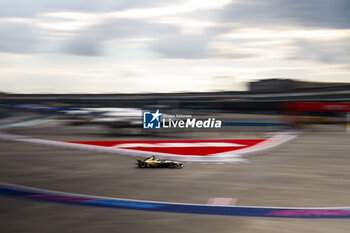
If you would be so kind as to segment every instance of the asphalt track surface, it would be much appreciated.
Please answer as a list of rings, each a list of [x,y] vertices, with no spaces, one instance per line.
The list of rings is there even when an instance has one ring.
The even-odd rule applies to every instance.
[[[211,197],[233,197],[238,199],[237,205],[307,207],[334,206],[349,206],[350,175],[348,169],[350,163],[348,156],[350,135],[342,133],[325,133],[320,135],[312,134],[305,134],[286,145],[262,155],[250,158],[250,164],[201,165],[191,164],[180,170],[164,169],[138,169],[134,167],[134,159],[129,157],[80,151],[73,151],[13,143],[0,142],[1,180],[6,182],[60,191],[93,195],[173,202],[179,202],[205,204]],[[278,219],[235,217],[149,212],[117,209],[104,209],[48,203],[1,197],[0,209],[1,217],[0,232],[159,232],[298,232],[302,231],[313,232],[348,232],[349,220]],[[33,130],[33,136],[54,139],[65,137],[69,140],[107,140],[102,135],[81,133],[79,128],[69,129],[63,128]],[[226,138],[234,137],[231,133],[224,132],[221,137]],[[218,136],[206,134],[206,138]],[[27,129],[27,134],[31,135],[31,130]],[[245,136],[240,131],[237,135]],[[66,134],[65,130],[73,132]],[[196,134],[190,134],[191,138]],[[114,137],[110,140],[119,139]]]

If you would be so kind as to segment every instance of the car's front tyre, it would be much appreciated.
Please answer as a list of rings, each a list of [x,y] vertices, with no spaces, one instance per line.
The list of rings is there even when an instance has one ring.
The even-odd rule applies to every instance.
[[[174,169],[176,169],[174,168],[179,169],[183,167],[182,164],[172,163],[171,163],[169,167]]]

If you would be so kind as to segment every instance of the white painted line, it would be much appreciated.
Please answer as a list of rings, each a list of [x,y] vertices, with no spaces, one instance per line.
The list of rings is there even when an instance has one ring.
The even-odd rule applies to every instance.
[[[223,206],[234,206],[236,204],[237,200],[236,198],[221,198],[218,197],[214,198],[210,198],[208,201],[208,205]]]

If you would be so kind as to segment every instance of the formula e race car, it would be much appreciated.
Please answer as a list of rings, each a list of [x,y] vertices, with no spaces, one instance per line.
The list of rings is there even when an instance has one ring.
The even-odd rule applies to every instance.
[[[160,159],[156,159],[155,156],[150,157],[145,159],[139,158],[138,157],[136,165],[140,168],[183,168],[183,163],[182,163],[178,161],[168,160]]]

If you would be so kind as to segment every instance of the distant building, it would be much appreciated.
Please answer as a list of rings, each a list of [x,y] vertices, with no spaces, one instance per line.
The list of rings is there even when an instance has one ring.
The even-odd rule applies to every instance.
[[[295,90],[296,86],[296,82],[295,80],[287,79],[265,79],[263,80],[255,81],[249,83],[249,90],[252,92],[262,93],[281,92],[291,92]]]
[[[267,79],[255,81],[249,83],[249,88],[250,92],[259,93],[267,93],[290,92],[313,91],[317,91],[350,90],[350,83],[338,83],[316,82],[301,81],[289,79],[275,79]]]

